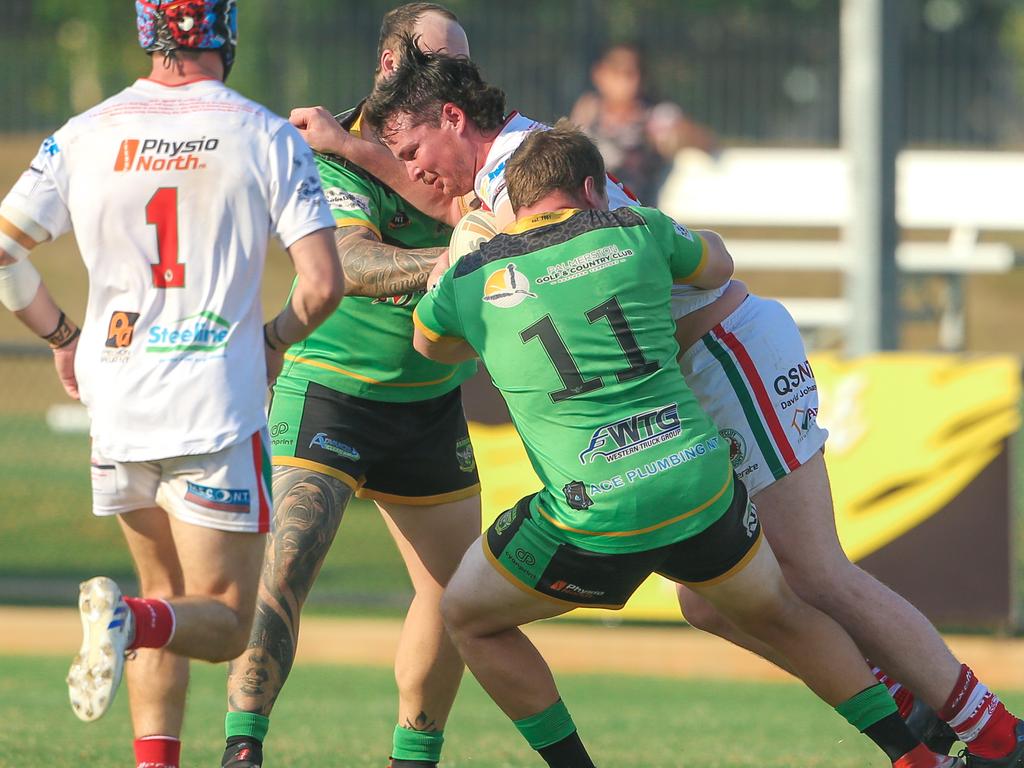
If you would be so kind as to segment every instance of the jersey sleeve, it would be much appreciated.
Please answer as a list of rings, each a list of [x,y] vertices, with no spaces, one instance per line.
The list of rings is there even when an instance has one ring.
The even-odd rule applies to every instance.
[[[317,157],[316,162],[332,217],[337,227],[360,226],[370,229],[381,239],[381,222],[382,214],[379,196],[379,187],[370,180],[353,171],[324,158]]]
[[[690,283],[702,273],[707,260],[707,244],[699,234],[691,231],[664,214],[654,209],[640,209],[653,234],[662,245],[669,259],[670,270],[675,283]]]
[[[53,240],[72,229],[70,214],[66,203],[68,174],[63,146],[66,135],[63,129],[43,141],[37,154],[26,171],[20,177],[1,204],[14,209],[43,228]]]
[[[286,123],[276,133],[271,141],[269,155],[270,188],[269,205],[272,223],[276,234],[286,248],[303,237],[320,229],[333,228],[334,224],[323,191],[311,151],[293,126]]]
[[[454,282],[454,268],[450,268],[442,277],[435,286],[420,299],[414,311],[413,319],[416,326],[430,341],[437,341],[444,337],[453,338],[465,338],[458,311]]]

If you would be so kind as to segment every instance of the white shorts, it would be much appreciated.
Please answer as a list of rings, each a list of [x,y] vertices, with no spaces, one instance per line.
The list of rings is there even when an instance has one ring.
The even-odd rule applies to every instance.
[[[818,399],[817,385],[797,326],[785,308],[778,302],[751,295],[721,323],[706,334],[683,354],[680,364],[683,375],[702,407],[719,427],[720,434],[730,442],[732,466],[752,496],[803,464],[824,447],[828,432],[817,425]]]
[[[271,518],[271,469],[268,431],[264,429],[245,440],[214,453],[139,462],[121,462],[107,459],[94,452],[91,458],[91,473],[94,514],[98,516],[116,515],[158,505],[181,521],[199,526],[232,532],[269,533]]]

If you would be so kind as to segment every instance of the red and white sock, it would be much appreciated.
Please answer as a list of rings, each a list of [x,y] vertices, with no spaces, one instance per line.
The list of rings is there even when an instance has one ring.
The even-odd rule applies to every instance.
[[[952,692],[938,715],[950,725],[960,740],[966,743],[971,754],[983,758],[999,758],[1008,755],[1016,746],[1015,731],[1017,720],[1005,707],[998,697],[979,681],[967,665],[962,665],[960,674]]]
[[[123,599],[133,614],[135,631],[134,638],[128,648],[132,649],[141,648],[161,648],[167,645],[173,637],[175,628],[175,615],[171,606],[166,600],[125,597]]]
[[[179,768],[181,744],[180,740],[174,737],[158,735],[137,738],[134,742],[134,748],[136,763],[136,768]]]
[[[886,686],[890,696],[893,698],[898,708],[900,717],[905,720],[909,715],[913,706],[915,698],[912,692],[897,681],[893,679],[878,667],[872,666],[872,672],[878,681]]]

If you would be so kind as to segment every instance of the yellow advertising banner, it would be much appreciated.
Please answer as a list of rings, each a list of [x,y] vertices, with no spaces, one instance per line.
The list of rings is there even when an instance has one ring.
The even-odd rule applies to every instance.
[[[978,357],[932,354],[890,353],[850,359],[828,353],[813,355],[810,360],[819,387],[820,405],[817,422],[830,431],[825,454],[831,480],[839,535],[846,551],[854,561],[873,553],[940,511],[998,456],[1004,441],[1020,427],[1021,369],[1017,359],[1007,356]],[[491,522],[498,514],[540,486],[512,424],[490,425],[471,423],[471,433],[481,476],[485,524]],[[655,575],[643,584],[626,607],[616,614],[590,609],[572,615],[590,614],[600,619],[679,620],[673,584]]]

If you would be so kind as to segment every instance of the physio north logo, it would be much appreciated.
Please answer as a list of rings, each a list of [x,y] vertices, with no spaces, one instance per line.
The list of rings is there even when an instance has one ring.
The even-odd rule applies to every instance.
[[[246,514],[251,510],[250,493],[248,489],[225,489],[206,486],[187,481],[187,489],[185,500],[198,506],[217,511],[239,514]]]
[[[157,139],[126,139],[121,141],[113,167],[115,172],[158,172],[172,170],[195,170],[205,168],[206,164],[202,160],[201,153],[213,152],[219,147],[219,139],[203,137],[181,141]]]
[[[672,403],[664,406],[639,413],[602,426],[593,432],[590,442],[587,448],[578,455],[580,463],[586,465],[601,457],[610,463],[648,448],[675,438],[681,434],[681,423],[678,415],[677,404]]]
[[[167,324],[156,322],[148,330],[145,352],[153,354],[208,353],[218,352],[226,347],[232,327],[230,322],[213,312],[205,311]]]

